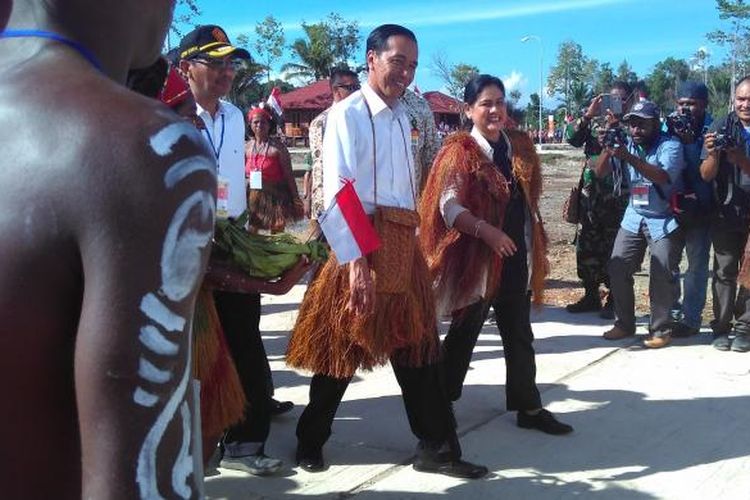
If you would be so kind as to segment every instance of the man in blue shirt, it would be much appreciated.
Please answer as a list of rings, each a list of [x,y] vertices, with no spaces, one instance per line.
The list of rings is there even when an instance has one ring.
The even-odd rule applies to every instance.
[[[750,77],[745,77],[736,85],[733,111],[725,118],[714,123],[706,136],[700,169],[701,175],[705,181],[713,181],[717,200],[717,209],[712,220],[711,236],[714,249],[714,272],[712,284],[714,319],[711,324],[715,337],[712,345],[719,350],[742,352],[750,351],[750,294],[746,288],[737,284],[740,264],[750,229],[750,155],[747,150],[750,134]],[[729,338],[733,330],[736,335],[734,339]]]
[[[622,120],[629,126],[631,135],[626,144],[605,148],[597,164],[597,176],[605,176],[614,168],[626,173],[630,182],[630,199],[617,235],[608,267],[617,320],[612,328],[603,335],[605,339],[616,340],[635,335],[634,275],[641,265],[647,246],[651,254],[649,291],[651,315],[649,329],[651,337],[643,343],[646,347],[655,348],[666,346],[671,340],[671,321],[670,310],[677,297],[677,265],[680,253],[678,226],[669,203],[672,193],[681,190],[684,155],[681,143],[660,131],[659,107],[648,101],[639,101]]]
[[[682,212],[680,223],[688,265],[683,282],[683,302],[682,307],[677,302],[675,311],[679,320],[673,330],[673,336],[684,337],[699,333],[702,322],[702,312],[705,305],[708,277],[708,266],[711,243],[710,232],[710,213],[714,204],[713,199],[713,189],[711,183],[703,180],[700,173],[701,155],[704,139],[703,135],[712,122],[712,117],[706,111],[708,103],[708,89],[703,83],[692,81],[685,81],[678,88],[676,101],[678,113],[691,117],[689,127],[670,126],[668,132],[677,138],[683,145],[685,157],[685,170],[683,175],[684,189],[679,208]]]

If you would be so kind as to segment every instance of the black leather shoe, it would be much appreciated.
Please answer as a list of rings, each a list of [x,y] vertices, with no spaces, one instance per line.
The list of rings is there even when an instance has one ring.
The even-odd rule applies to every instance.
[[[537,414],[530,415],[523,411],[517,412],[517,426],[529,429],[536,429],[548,434],[555,435],[562,435],[567,434],[573,431],[572,426],[563,423],[557,420],[552,413],[545,409],[541,409]]]
[[[272,398],[271,401],[271,407],[270,412],[272,416],[276,416],[281,415],[290,411],[294,408],[294,403],[290,401],[285,401],[281,402],[277,400]]]
[[[597,312],[601,310],[601,302],[597,293],[596,295],[590,294],[584,295],[581,299],[576,302],[566,306],[566,311],[570,313],[574,313]]]
[[[296,455],[296,462],[299,467],[304,470],[311,473],[321,472],[327,469],[327,467],[323,459],[322,452],[320,451],[316,453],[303,452],[298,449]]]
[[[716,349],[722,351],[729,351],[732,345],[732,341],[728,334],[718,334],[720,335],[715,334],[712,342],[712,346]]]
[[[435,473],[458,478],[469,479],[477,479],[483,477],[488,473],[488,469],[484,466],[470,463],[459,459],[442,461],[436,461],[418,457],[413,464],[414,469],[421,472],[431,473]]]
[[[735,352],[742,352],[742,353],[750,351],[750,334],[742,334],[738,333],[733,341],[731,346],[731,350]]]

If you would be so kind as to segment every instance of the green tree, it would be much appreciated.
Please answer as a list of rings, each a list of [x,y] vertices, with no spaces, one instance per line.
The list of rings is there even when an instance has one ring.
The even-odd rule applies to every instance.
[[[232,86],[227,97],[228,100],[243,110],[247,110],[253,105],[262,101],[264,97],[263,86],[260,82],[260,77],[263,75],[264,67],[252,61],[243,61],[236,71]]]
[[[674,109],[674,103],[677,89],[680,83],[690,78],[691,73],[690,68],[686,61],[671,57],[668,58],[656,64],[653,70],[646,78],[646,83],[649,91],[650,99],[658,105],[662,110],[666,111]]]
[[[709,110],[714,117],[718,119],[726,115],[729,110],[731,100],[732,76],[730,64],[725,64],[718,67],[713,66],[708,69],[707,82],[707,86],[709,90]]]
[[[480,73],[479,68],[475,66],[464,63],[452,64],[448,62],[443,53],[438,52],[433,54],[432,63],[432,71],[443,83],[449,95],[459,100],[463,100],[464,89],[469,80]]]
[[[286,71],[289,78],[300,78],[313,81],[329,77],[332,68],[339,66],[348,66],[359,44],[359,29],[356,21],[347,22],[337,14],[332,13],[324,21],[312,24],[301,23],[307,39],[301,38],[294,41],[290,47],[292,55],[298,61],[285,64],[281,71]]]
[[[570,114],[576,115],[584,108],[588,106],[593,97],[592,94],[591,89],[584,81],[576,81],[571,84],[570,89],[570,106],[566,111]]]
[[[539,93],[532,93],[529,97],[529,102],[527,105],[525,115],[525,120],[527,128],[531,127],[537,129],[538,127],[538,122],[540,103]]]
[[[709,63],[711,55],[706,47],[700,47],[696,52],[691,59],[692,69],[698,73],[699,77],[703,80],[704,84],[708,85],[708,75]]]
[[[551,96],[562,94],[564,104],[568,109],[571,105],[571,85],[575,82],[581,82],[590,81],[593,67],[591,60],[584,55],[581,45],[571,40],[567,40],[560,44],[555,65],[550,70],[547,81],[548,93]]]
[[[285,42],[283,27],[274,17],[269,15],[263,21],[256,23],[255,30],[256,38],[253,47],[259,61],[264,65],[267,75],[267,81],[270,82],[272,66],[282,55]]]
[[[593,89],[594,94],[599,94],[608,92],[611,88],[612,84],[615,80],[615,75],[609,62],[606,62],[601,64],[597,73],[596,80]]]
[[[626,59],[623,60],[618,67],[616,72],[617,80],[626,82],[632,86],[634,86],[638,81],[638,77],[636,73]]]
[[[729,22],[729,29],[716,29],[706,35],[709,40],[720,45],[729,47],[730,51],[729,58],[731,63],[729,67],[730,71],[730,95],[727,103],[732,106],[734,91],[733,85],[736,80],[737,66],[745,66],[750,58],[750,5],[743,0],[716,0],[717,8],[721,20]]]
[[[171,24],[165,41],[166,49],[169,50],[174,46],[178,45],[179,41],[188,30],[197,26],[196,20],[201,14],[197,0],[177,0]],[[172,39],[173,34],[177,42]]]

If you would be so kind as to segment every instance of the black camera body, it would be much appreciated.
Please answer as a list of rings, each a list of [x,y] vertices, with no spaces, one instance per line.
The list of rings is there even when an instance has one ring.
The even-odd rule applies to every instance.
[[[695,140],[695,131],[693,125],[693,116],[689,108],[684,108],[682,112],[676,111],[667,116],[666,121],[669,133],[673,135],[688,136],[693,137],[691,142]]]
[[[731,133],[727,133],[725,129],[716,134],[714,142],[714,148],[718,150],[727,149],[736,146],[736,142],[733,137]]]
[[[614,127],[604,130],[604,136],[602,142],[604,147],[613,148],[617,148],[625,144],[627,138],[625,133],[621,127]]]
[[[739,145],[739,129],[738,120],[734,113],[730,113],[723,127],[717,130],[714,141],[714,149],[721,150],[735,147]]]

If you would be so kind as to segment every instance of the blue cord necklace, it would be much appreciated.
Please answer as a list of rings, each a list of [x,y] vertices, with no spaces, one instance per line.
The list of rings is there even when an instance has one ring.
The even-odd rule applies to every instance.
[[[65,45],[71,48],[77,52],[99,71],[103,73],[103,69],[101,64],[95,55],[86,47],[79,42],[67,38],[56,33],[42,30],[15,30],[12,29],[4,31],[0,31],[0,39],[5,38],[39,38],[51,40]]]

